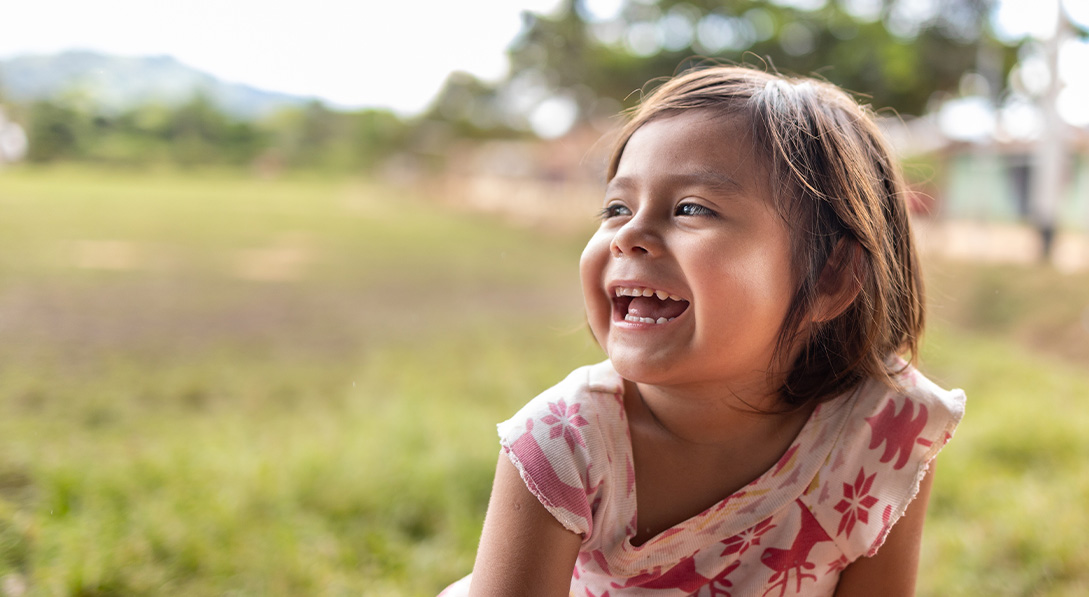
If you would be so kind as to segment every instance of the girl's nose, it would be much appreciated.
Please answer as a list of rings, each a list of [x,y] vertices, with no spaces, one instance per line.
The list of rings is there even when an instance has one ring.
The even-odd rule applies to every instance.
[[[627,222],[614,235],[611,245],[611,252],[614,257],[627,256],[652,255],[658,253],[661,243],[655,231],[651,229],[643,219],[636,217]]]

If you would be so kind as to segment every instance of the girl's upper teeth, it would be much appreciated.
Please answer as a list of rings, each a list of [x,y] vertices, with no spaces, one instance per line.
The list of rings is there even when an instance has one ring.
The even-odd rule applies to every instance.
[[[614,292],[617,297],[623,296],[640,297],[646,297],[655,296],[660,300],[668,300],[680,301],[685,300],[678,296],[673,295],[661,290],[657,290],[649,288],[623,287],[616,287]]]

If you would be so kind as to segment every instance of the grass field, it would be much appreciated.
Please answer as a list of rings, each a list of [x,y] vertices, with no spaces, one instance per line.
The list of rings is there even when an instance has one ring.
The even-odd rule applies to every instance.
[[[412,192],[361,181],[295,177],[270,181],[217,172],[139,174],[55,168],[0,172],[0,595],[431,595],[470,570],[497,452],[493,425],[575,366],[601,358],[582,324],[576,267],[582,236],[511,228],[496,220],[453,211]],[[941,458],[924,547],[920,595],[1083,595],[1089,591],[1089,477],[1080,470],[1089,453],[1088,278],[1041,270],[934,263],[931,269],[934,321],[925,347],[925,369],[944,385],[964,387],[970,396],[967,420]]]

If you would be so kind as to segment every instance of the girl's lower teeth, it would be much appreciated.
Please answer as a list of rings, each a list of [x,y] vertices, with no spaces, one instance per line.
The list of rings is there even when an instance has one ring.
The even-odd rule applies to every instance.
[[[647,317],[638,317],[630,314],[626,314],[624,319],[629,322],[647,323],[656,324],[663,324],[673,320],[674,318],[661,317],[656,319]]]

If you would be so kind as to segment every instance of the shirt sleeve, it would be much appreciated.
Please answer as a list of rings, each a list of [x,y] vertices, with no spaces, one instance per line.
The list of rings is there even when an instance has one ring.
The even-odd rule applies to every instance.
[[[603,449],[601,435],[595,427],[597,419],[593,412],[594,393],[590,391],[586,382],[588,373],[585,368],[576,371],[564,381],[533,399],[512,418],[497,425],[502,449],[518,470],[527,487],[556,519],[567,529],[588,538],[593,530],[593,515],[591,504],[602,483],[600,476],[593,466],[594,456]]]
[[[811,491],[807,496],[815,515],[849,561],[876,554],[893,526],[900,518],[916,495],[932,461],[952,436],[964,413],[965,395],[961,390],[946,391],[933,384],[912,368],[901,375],[905,388],[901,391],[888,390],[875,381],[865,386],[844,431],[823,467],[816,483],[820,491]]]

